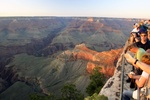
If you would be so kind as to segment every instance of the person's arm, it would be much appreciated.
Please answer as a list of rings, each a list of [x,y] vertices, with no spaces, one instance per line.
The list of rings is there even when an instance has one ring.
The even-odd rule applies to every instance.
[[[140,79],[135,81],[138,87],[143,87],[145,83],[146,83],[149,76],[149,74],[144,71],[143,71],[141,76]]]
[[[139,68],[136,64],[133,64],[134,67]]]
[[[140,75],[133,75],[131,76],[129,75],[130,78],[135,79],[139,79],[140,77]]]
[[[137,60],[130,55],[129,53],[124,54],[125,57],[128,62],[134,65],[134,66],[136,65],[146,72],[150,74],[150,65],[146,64],[140,61],[138,61],[135,63],[135,61]],[[135,63],[135,64],[134,64]]]
[[[135,73],[131,72],[127,75],[132,79],[140,79],[141,75],[135,75]]]
[[[137,81],[135,81],[138,87],[143,87],[147,79],[141,76],[139,80],[137,79],[135,80]]]
[[[150,65],[144,63],[140,61],[137,61],[136,65],[140,67],[141,69],[150,74]]]

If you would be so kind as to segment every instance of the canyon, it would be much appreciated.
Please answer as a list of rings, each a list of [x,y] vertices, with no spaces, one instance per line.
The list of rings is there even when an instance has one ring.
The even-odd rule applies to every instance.
[[[78,90],[86,96],[86,88],[90,81],[89,77],[95,67],[100,67],[101,71],[108,79],[114,75],[116,69],[116,65],[121,54],[126,41],[128,38],[133,25],[138,19],[109,18],[98,18],[98,17],[91,19],[84,17],[11,17],[5,18],[5,17],[0,19],[0,76],[1,74],[0,81],[1,86],[0,91],[0,97],[4,99],[9,99],[10,97],[14,99],[18,99],[22,98],[21,93],[25,93],[23,94],[24,100],[27,100],[29,94],[34,92],[47,94],[52,93],[56,95],[60,96],[60,90],[63,85],[67,83],[71,83],[75,84]],[[13,92],[17,90],[17,92]]]

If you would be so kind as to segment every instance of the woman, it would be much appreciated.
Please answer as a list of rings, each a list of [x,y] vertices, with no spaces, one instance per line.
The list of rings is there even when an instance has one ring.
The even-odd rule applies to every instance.
[[[128,50],[134,54],[134,57],[140,61],[141,61],[142,56],[147,52],[142,48],[139,48],[135,45],[137,44],[133,44],[129,46],[128,45]],[[130,81],[130,88],[135,88],[136,90],[137,86],[135,83],[135,78],[130,78],[128,74],[128,79],[126,81],[128,84]],[[142,74],[142,70],[137,66],[132,66],[132,68],[131,72],[133,72],[137,75],[141,75]]]
[[[147,64],[141,61],[140,61],[133,57],[128,53],[127,53],[123,55],[125,56],[125,57],[128,62],[135,66],[137,66],[143,70],[144,71],[150,74],[150,65]]]
[[[136,79],[135,83],[136,82],[137,86],[140,87],[140,88],[143,87],[147,80],[148,80],[149,74],[144,71],[142,73],[141,75],[135,75],[134,73],[130,73],[130,74],[128,74],[129,77],[133,79]],[[127,90],[123,92],[123,100],[130,100],[130,98],[132,98],[133,95],[133,91]],[[141,62],[146,63],[147,64],[150,65],[150,54],[149,53],[144,54],[141,59]],[[126,56],[129,56],[127,58],[129,57],[130,59],[132,59],[131,63],[134,65],[136,65],[137,62],[138,62],[138,60],[135,60],[135,61],[133,60],[134,58],[130,54],[128,54]],[[132,61],[134,61],[134,63],[132,63]]]

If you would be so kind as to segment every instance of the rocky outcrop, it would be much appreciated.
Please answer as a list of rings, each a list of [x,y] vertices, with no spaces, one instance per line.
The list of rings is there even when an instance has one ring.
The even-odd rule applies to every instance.
[[[1,59],[0,57],[0,82],[1,88],[0,89],[0,93],[5,90],[10,86],[12,85],[12,84],[11,80],[13,76],[15,73],[16,72],[12,72],[14,71],[10,68],[7,68],[6,65],[10,63],[12,59],[13,58],[4,57],[4,55]]]
[[[56,35],[57,31],[56,33],[54,32],[53,34],[49,34],[46,38],[36,40],[32,40],[32,42],[25,45],[20,45],[4,46],[0,46],[0,52],[1,50],[0,55],[1,57],[6,56],[12,56],[17,54],[26,53],[30,55],[39,56],[39,57],[42,56],[46,56],[51,55],[59,51],[61,51],[65,50],[69,48],[73,48],[75,46],[71,43],[65,43],[67,44],[62,43],[58,43],[52,44],[51,43],[53,39]]]
[[[111,50],[109,51],[99,52],[92,50],[88,48],[87,48],[85,44],[78,44],[80,45],[76,45],[74,49],[72,51],[68,51],[68,50],[63,53],[64,57],[66,54],[67,58],[68,56],[70,57],[66,59],[70,60],[75,59],[73,60],[81,59],[87,61],[88,61],[86,68],[87,68],[87,72],[89,73],[93,72],[92,71],[95,67],[99,67],[101,68],[101,72],[105,74],[108,77],[112,76],[114,73],[115,67],[119,57],[120,57],[120,55],[122,51],[122,49]]]
[[[127,46],[129,45],[129,41],[127,41],[125,45],[122,53],[121,54],[121,55],[118,60],[116,66],[115,71],[113,76],[108,79],[108,80],[99,93],[99,95],[103,95],[107,96],[109,100],[120,100],[121,87],[122,83],[121,80],[122,80],[121,78],[123,73],[124,80],[123,81],[123,90],[126,89],[130,89],[129,87],[129,83],[125,83],[127,82],[125,81],[127,78],[126,74],[130,72],[132,68],[131,65],[132,67],[132,65],[128,63],[125,59],[123,55],[125,51]],[[122,67],[124,70],[124,72],[122,72]]]

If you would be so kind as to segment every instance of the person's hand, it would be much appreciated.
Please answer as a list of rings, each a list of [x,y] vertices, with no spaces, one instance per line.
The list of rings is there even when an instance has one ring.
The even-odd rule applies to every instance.
[[[124,54],[124,55],[126,59],[129,63],[133,64],[135,60],[129,53],[128,53]]]
[[[127,75],[131,78],[134,78],[132,77],[136,74],[133,72],[131,72]]]

